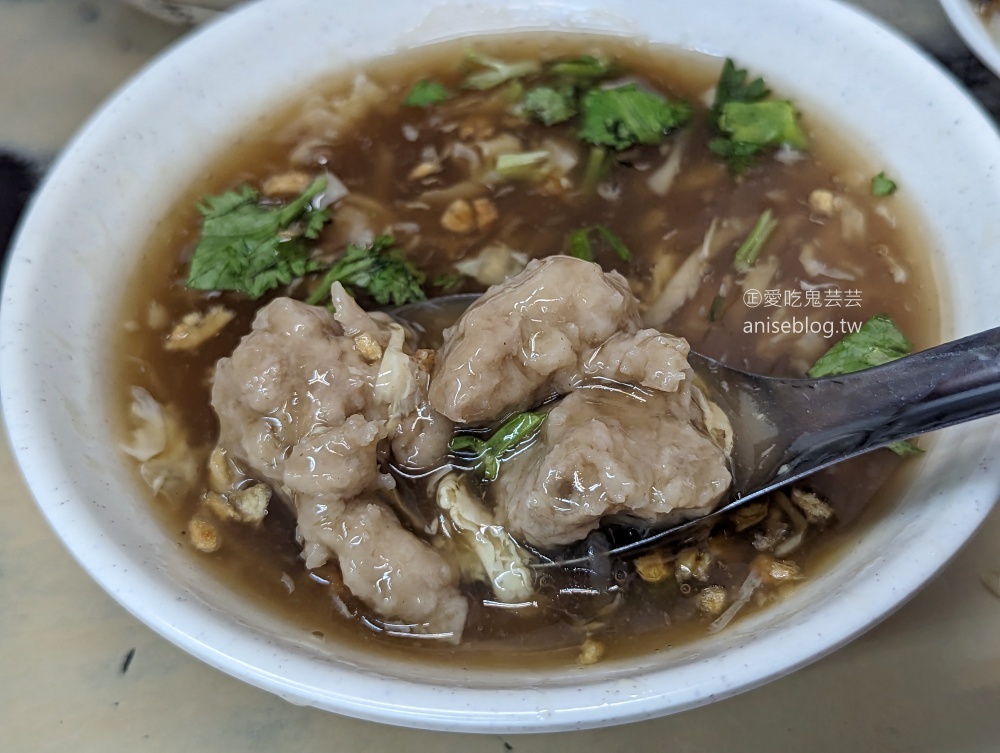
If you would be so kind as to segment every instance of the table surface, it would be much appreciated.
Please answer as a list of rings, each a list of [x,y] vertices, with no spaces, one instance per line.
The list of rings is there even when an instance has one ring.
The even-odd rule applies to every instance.
[[[403,730],[296,707],[201,664],[139,623],[87,578],[46,525],[24,485],[4,434],[0,432],[0,689],[0,751],[139,751],[384,751],[547,751],[633,751],[648,746],[683,751],[995,751],[1000,749],[1000,600],[980,584],[980,574],[1000,567],[1000,508],[992,514],[969,544],[939,576],[901,610],[843,649],[785,678],[723,702],[661,719],[598,731],[524,736],[473,736]],[[33,160],[39,173],[88,114],[124,79],[184,32],[110,0],[0,0],[0,150]],[[955,72],[995,116],[1000,114],[1000,83],[971,57],[951,30],[934,0],[868,0],[858,3],[901,29]]]

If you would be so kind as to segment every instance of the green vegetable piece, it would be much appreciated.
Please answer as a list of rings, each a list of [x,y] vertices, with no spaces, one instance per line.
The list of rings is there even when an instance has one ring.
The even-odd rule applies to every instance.
[[[776,227],[778,223],[770,209],[765,209],[762,213],[746,238],[737,250],[734,257],[734,267],[741,272],[750,269],[756,262],[764,245]]]
[[[591,236],[595,234],[623,261],[627,262],[631,261],[632,256],[630,251],[621,238],[604,225],[596,225],[574,231],[567,238],[567,246],[569,250],[569,255],[588,261],[594,261],[594,254]]]
[[[405,106],[425,108],[448,100],[452,95],[450,91],[440,82],[425,79],[417,82],[413,87],[406,98],[403,103]]]
[[[378,304],[399,306],[410,302],[424,300],[426,296],[421,286],[426,276],[405,257],[391,236],[380,236],[369,246],[350,244],[343,255],[324,275],[315,290],[305,301],[316,306],[328,298],[331,284],[338,281],[347,286],[366,291]]]
[[[628,84],[610,89],[590,89],[581,100],[582,124],[578,134],[581,139],[592,144],[622,150],[636,144],[653,145],[661,143],[668,134],[690,120],[693,111],[687,103],[670,101],[660,95],[640,90],[636,84]]]
[[[520,61],[509,63],[493,57],[470,50],[466,55],[466,61],[483,69],[467,75],[463,83],[464,88],[480,90],[488,90],[499,86],[509,81],[538,73],[542,69],[537,61]]]
[[[725,301],[725,297],[718,293],[714,298],[710,306],[708,314],[709,322],[713,323],[719,320],[723,312]]]
[[[600,236],[611,248],[621,260],[627,262],[631,261],[631,252],[620,238],[605,226],[599,225],[594,228]]]
[[[549,172],[548,159],[550,155],[548,151],[542,150],[538,151],[504,154],[497,157],[495,168],[497,174],[503,178],[511,180],[542,180]]]
[[[262,204],[257,191],[246,184],[236,191],[231,190],[217,196],[207,196],[197,208],[203,216],[201,235],[191,260],[186,286],[193,289],[237,291],[255,299],[279,285],[286,285],[318,268],[304,239],[315,239],[329,216],[328,211],[314,208],[312,201],[326,189],[327,181],[324,176],[314,180],[301,195],[285,205]]]
[[[925,451],[911,441],[898,441],[889,444],[885,447],[900,456],[924,454]]]
[[[576,58],[560,59],[551,61],[546,64],[546,72],[554,76],[575,81],[581,83],[591,83],[617,72],[618,66],[612,61],[602,59],[589,55],[585,55]]]
[[[786,144],[797,149],[806,149],[808,144],[806,136],[799,123],[797,114],[791,102],[774,100],[754,103],[730,102],[723,106],[718,128],[728,135],[733,142],[757,145],[762,147]]]
[[[534,435],[546,418],[546,414],[535,412],[523,412],[515,415],[502,425],[490,438],[485,440],[469,435],[455,436],[449,443],[449,448],[454,454],[472,454],[473,470],[479,473],[485,480],[495,481],[498,476],[501,462],[504,455]]]
[[[465,276],[459,273],[456,272],[439,275],[430,282],[435,287],[445,290],[449,290],[459,285],[463,280]]]
[[[594,262],[593,250],[589,238],[589,230],[585,228],[574,231],[567,237],[568,255],[585,261]]]
[[[566,121],[576,115],[577,111],[574,93],[572,87],[562,87],[558,89],[550,86],[536,86],[526,92],[521,102],[523,109],[545,125],[550,126]]]
[[[880,197],[891,196],[897,189],[897,184],[892,180],[887,177],[883,171],[871,179],[871,192],[873,196]]]
[[[849,373],[880,365],[910,354],[913,348],[912,344],[886,315],[876,315],[863,324],[859,330],[846,336],[827,351],[807,373],[811,377],[832,376]],[[896,441],[886,447],[901,456],[924,453],[921,448],[909,441]]]
[[[610,154],[604,147],[592,146],[589,152],[581,187],[581,192],[586,195],[594,194],[599,183],[605,178],[610,166]]]
[[[863,324],[857,332],[851,333],[835,344],[824,354],[808,372],[809,376],[814,378],[844,374],[880,365],[912,353],[912,343],[903,335],[890,318],[884,315],[876,315]]]
[[[712,108],[713,117],[716,123],[721,116],[723,106],[730,102],[757,102],[766,98],[770,93],[763,78],[759,77],[747,83],[748,73],[745,69],[737,69],[732,59],[726,58],[716,88]]]
[[[764,149],[761,145],[734,142],[724,137],[710,140],[708,146],[712,151],[725,159],[731,172],[736,175],[741,175],[754,163],[756,155]]]
[[[709,142],[710,149],[724,158],[735,175],[743,174],[753,163],[755,156],[766,148],[787,144],[795,149],[807,148],[807,138],[798,121],[797,114],[791,102],[766,100],[770,92],[763,78],[759,77],[750,81],[746,70],[736,68],[732,60],[727,59],[720,74],[712,107],[712,124],[719,135]]]

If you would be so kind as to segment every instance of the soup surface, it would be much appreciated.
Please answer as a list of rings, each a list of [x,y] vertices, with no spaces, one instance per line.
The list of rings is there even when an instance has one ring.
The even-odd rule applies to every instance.
[[[376,460],[387,481],[377,493],[379,515],[393,515],[406,534],[451,563],[467,611],[459,640],[413,640],[428,633],[380,611],[351,586],[349,557],[309,558],[292,494],[224,445],[211,397],[218,362],[232,356],[263,306],[286,297],[330,305],[329,284],[337,278],[367,311],[420,297],[475,292],[523,278],[529,260],[558,255],[575,257],[623,277],[644,326],[684,338],[693,349],[751,371],[790,377],[860,369],[832,347],[845,338],[864,347],[871,365],[937,340],[938,300],[914,225],[882,166],[865,161],[806,101],[792,105],[749,75],[719,61],[605,38],[528,36],[451,43],[385,60],[312,87],[243,134],[168,212],[141,259],[123,314],[120,381],[126,451],[133,455],[166,524],[213,572],[322,640],[359,642],[409,659],[413,649],[436,660],[509,665],[512,651],[532,662],[587,663],[649,651],[724,627],[734,616],[765,605],[810,576],[858,529],[857,515],[919,451],[908,445],[858,458],[639,558],[613,556],[604,524],[573,537],[543,536],[521,523],[512,539],[494,510],[498,495],[530,495],[527,466],[537,441],[554,441],[553,417],[570,422],[592,410],[594,384],[564,389],[527,407],[542,416],[500,454],[495,478],[483,473],[483,456],[468,452],[524,407],[456,421],[449,457],[429,467],[410,468],[381,445]],[[299,214],[276,231],[278,249],[296,248],[302,259],[286,269],[230,285],[203,260],[213,212],[234,196],[248,206],[280,211],[304,195]],[[448,484],[483,506],[478,529],[499,561],[521,558],[524,591],[506,599],[439,500]],[[650,420],[625,379],[610,409],[636,437]],[[432,324],[417,337],[423,349],[441,345],[440,325]],[[708,411],[691,424],[712,439]],[[342,259],[379,263],[352,273]],[[389,282],[371,270],[409,270]],[[568,567],[541,567],[548,559],[576,561]]]

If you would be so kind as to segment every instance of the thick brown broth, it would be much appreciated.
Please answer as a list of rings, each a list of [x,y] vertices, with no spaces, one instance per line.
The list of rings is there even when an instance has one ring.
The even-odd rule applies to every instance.
[[[468,95],[429,109],[398,107],[415,81],[432,76],[455,89],[461,80],[460,61],[470,42],[452,43],[367,66],[364,73],[382,90],[353,122],[334,137],[333,115],[353,84],[354,72],[317,86],[240,138],[168,213],[141,259],[123,317],[130,324],[120,341],[122,413],[128,412],[128,386],[138,385],[175,410],[202,462],[215,443],[219,427],[208,400],[215,361],[231,353],[263,303],[232,294],[207,294],[183,288],[186,266],[199,232],[195,203],[203,196],[291,170],[333,171],[351,191],[318,241],[323,257],[335,259],[358,224],[391,231],[431,281],[454,272],[453,264],[497,242],[535,258],[561,252],[571,231],[602,224],[614,231],[634,253],[630,263],[599,247],[596,261],[625,275],[643,304],[654,311],[657,294],[713,229],[718,252],[701,266],[697,291],[666,320],[652,324],[691,341],[692,348],[755,372],[799,376],[845,332],[840,320],[858,325],[877,313],[888,314],[919,347],[938,339],[938,299],[916,226],[899,197],[873,199],[867,181],[883,167],[864,160],[833,134],[835,126],[800,102],[811,143],[807,159],[780,161],[766,154],[755,168],[737,180],[707,147],[705,96],[718,75],[719,60],[670,53],[615,39],[528,37],[476,41],[475,46],[505,59],[598,53],[618,59],[630,79],[697,106],[693,123],[667,140],[671,150],[684,143],[682,166],[665,198],[650,190],[649,181],[671,154],[650,146],[621,152],[598,193],[582,196],[575,189],[588,154],[571,124],[546,127],[511,116],[502,90]],[[702,548],[714,554],[707,580],[645,582],[626,561],[598,574],[586,569],[540,575],[538,608],[518,611],[494,604],[483,585],[469,585],[472,606],[461,646],[388,637],[341,584],[335,564],[306,572],[294,537],[295,519],[275,499],[261,528],[222,524],[223,548],[209,556],[195,553],[216,575],[319,638],[372,646],[408,659],[414,646],[433,659],[506,665],[513,650],[539,662],[572,662],[588,637],[603,644],[608,659],[648,652],[702,634],[712,618],[698,612],[697,593],[707,583],[737,590],[758,553],[751,535],[723,526]],[[469,180],[461,159],[444,160],[440,171],[418,180],[407,177],[434,152],[441,154],[463,143],[468,149],[506,134],[517,136],[526,152],[557,142],[576,152],[578,164],[567,173],[570,184],[499,182],[491,187]],[[836,523],[823,533],[813,531],[793,558],[809,576],[858,530],[848,524],[902,464],[894,454],[881,451],[825,472],[810,483],[836,509]],[[193,352],[165,352],[162,326],[150,326],[150,301],[164,307],[171,322],[220,302],[238,315],[221,333]],[[779,222],[750,278],[762,301],[749,307],[732,269],[732,254],[765,207],[773,211]],[[440,216],[454,198],[489,198],[498,219],[487,230],[456,234],[442,227]],[[160,496],[152,501],[182,544],[206,482],[204,469],[187,494],[168,503]],[[809,200],[816,189],[831,191],[843,204],[831,217]],[[429,285],[429,295],[484,289],[482,283],[467,278],[455,286]],[[782,323],[820,326],[813,335],[775,334]],[[287,292],[304,298],[305,283]],[[840,289],[839,306],[833,306],[832,287]]]

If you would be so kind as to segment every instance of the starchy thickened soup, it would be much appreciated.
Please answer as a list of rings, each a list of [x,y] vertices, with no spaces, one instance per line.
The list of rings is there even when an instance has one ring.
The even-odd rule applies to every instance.
[[[879,164],[864,160],[823,116],[733,63],[602,38],[523,36],[452,43],[378,62],[313,87],[243,135],[166,215],[137,268],[120,345],[123,442],[172,533],[214,572],[322,640],[354,642],[437,661],[595,663],[722,630],[734,617],[764,606],[817,572],[838,543],[858,533],[856,516],[920,449],[906,442],[852,461],[639,555],[614,554],[615,531],[650,528],[708,512],[729,494],[730,422],[698,386],[685,358],[689,347],[749,371],[788,376],[838,374],[889,360],[937,339],[937,297],[905,206],[905,192]],[[485,293],[453,326],[382,313],[396,306],[455,293]]]

